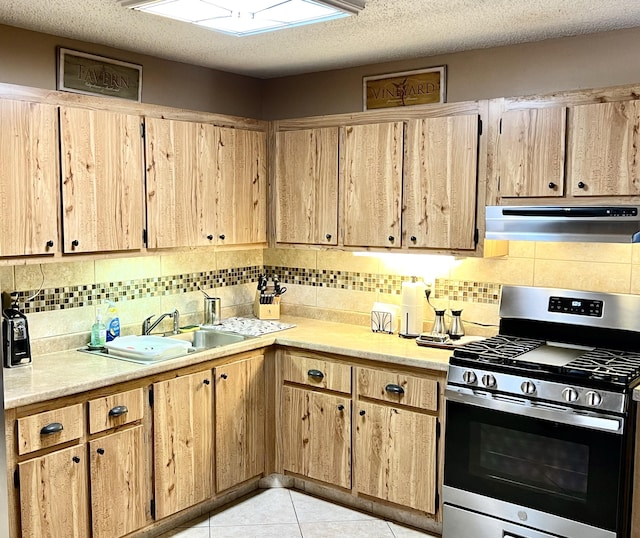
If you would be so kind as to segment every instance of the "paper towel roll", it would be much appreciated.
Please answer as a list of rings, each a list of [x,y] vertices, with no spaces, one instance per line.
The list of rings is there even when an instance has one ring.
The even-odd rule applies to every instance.
[[[423,315],[425,286],[424,282],[419,282],[414,278],[412,282],[402,282],[402,294],[400,318],[400,329],[399,331],[402,336],[413,336],[417,337],[423,330]]]

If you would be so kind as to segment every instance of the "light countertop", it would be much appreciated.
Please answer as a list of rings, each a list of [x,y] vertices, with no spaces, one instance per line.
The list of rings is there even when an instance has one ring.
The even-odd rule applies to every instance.
[[[32,365],[4,370],[4,390],[5,407],[9,409],[53,399],[161,373],[238,353],[270,346],[274,344],[376,361],[382,363],[410,366],[446,372],[451,350],[419,347],[413,339],[404,339],[394,335],[374,333],[367,327],[300,318],[285,317],[281,321],[297,324],[294,328],[272,333],[227,346],[190,354],[186,356],[147,365],[141,365],[121,360],[84,353],[72,350],[33,357]]]

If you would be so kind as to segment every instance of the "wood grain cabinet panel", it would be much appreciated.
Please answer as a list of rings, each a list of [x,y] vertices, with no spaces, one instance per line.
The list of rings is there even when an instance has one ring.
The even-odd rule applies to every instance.
[[[51,253],[58,250],[59,183],[58,175],[57,107],[51,105],[7,100],[2,99],[0,105],[0,199],[3,215],[0,221],[0,256],[33,255]]]
[[[570,112],[569,156],[568,177],[572,196],[615,196],[640,195],[640,104],[636,101],[619,101],[614,102],[583,105],[573,107]]]
[[[399,248],[401,244],[401,213],[403,134],[403,122],[390,122],[385,123],[349,126],[341,128],[341,155],[340,159],[343,190],[343,238],[345,246],[391,247]]]
[[[432,514],[436,513],[437,471],[436,451],[437,443],[437,417],[388,406],[362,402],[355,405],[354,424],[356,432],[355,483],[357,491],[363,494]]]
[[[89,524],[89,508],[88,501],[86,449],[84,445],[62,450],[18,464],[20,483],[20,500],[22,535],[23,538],[85,538],[90,535]]]
[[[136,427],[102,437],[89,443],[90,465],[91,512],[93,532],[92,538],[119,538],[143,527],[147,522],[146,512],[149,502],[146,488],[145,475],[147,467],[145,463],[143,426]]]
[[[68,253],[134,250],[143,247],[144,197],[144,168],[141,117],[105,111],[62,107],[60,111],[60,131],[64,251]]]
[[[413,376],[403,373],[397,373],[367,368],[358,368],[358,395],[391,403],[409,406],[431,411],[438,411],[438,382],[434,380]]]
[[[83,433],[84,425],[81,404],[70,406],[25,417],[17,420],[18,443],[18,454],[22,455],[39,450],[81,438]]]
[[[207,370],[154,384],[154,461],[156,518],[160,519],[212,497],[213,431],[212,372]]]
[[[264,356],[260,355],[250,359],[226,365],[215,369],[215,422],[216,456],[215,461],[216,491],[220,492],[262,474],[265,466],[265,387]]]
[[[566,107],[561,107],[505,111],[502,115],[499,140],[499,193],[501,197],[559,197],[564,195],[565,136],[566,128]]]
[[[284,470],[344,488],[351,488],[351,398],[327,394],[285,385],[282,389],[282,429]]]
[[[478,146],[478,115],[462,115],[409,121],[407,126],[404,171],[403,243],[411,248],[465,249],[470,250],[475,248],[474,234],[476,227],[475,217],[476,211]]]
[[[143,391],[141,388],[89,401],[89,430],[90,434],[96,433],[137,421],[142,419],[144,414],[144,402]]]
[[[276,149],[276,241],[280,243],[337,245],[338,205],[338,127],[277,132]]]
[[[283,355],[282,364],[282,371],[283,379],[286,381],[339,392],[351,393],[351,366],[317,357],[288,352]]]

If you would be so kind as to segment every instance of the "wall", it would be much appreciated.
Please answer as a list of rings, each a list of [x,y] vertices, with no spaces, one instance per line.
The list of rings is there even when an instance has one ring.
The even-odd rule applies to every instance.
[[[640,82],[640,56],[636,53],[640,39],[640,28],[624,30],[503,47],[493,48],[401,61],[266,80],[263,86],[263,119],[277,119],[363,111],[362,77],[443,65],[447,66],[447,98],[449,102],[549,93],[560,90],[601,87]]]
[[[56,89],[56,47],[59,46],[143,65],[142,86],[142,102],[209,112],[242,116],[259,119],[261,115],[261,82],[257,79],[134,53],[93,44],[25,30],[0,24],[0,82],[50,89]]]

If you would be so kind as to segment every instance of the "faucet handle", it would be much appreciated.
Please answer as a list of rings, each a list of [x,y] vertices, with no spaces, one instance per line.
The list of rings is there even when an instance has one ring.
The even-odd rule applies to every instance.
[[[142,334],[146,336],[149,332],[150,320],[156,315],[150,315],[150,316],[146,318],[143,322],[142,327]]]
[[[179,311],[175,308],[172,314],[173,322],[173,334],[179,334]]]

